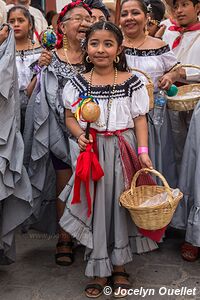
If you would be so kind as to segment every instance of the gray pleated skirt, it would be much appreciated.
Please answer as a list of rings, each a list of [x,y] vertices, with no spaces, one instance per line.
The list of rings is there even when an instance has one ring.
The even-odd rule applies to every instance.
[[[190,124],[184,148],[180,171],[178,186],[184,195],[183,199],[180,202],[174,215],[172,220],[171,225],[176,228],[186,230],[185,240],[195,246],[200,247],[200,186],[199,182],[200,174],[200,114],[200,101],[196,106],[193,113]],[[187,117],[190,118],[191,113],[187,113]]]
[[[148,120],[149,142],[149,155],[152,161],[154,168],[163,174],[170,186],[170,187],[175,188],[177,185],[177,173],[175,155],[174,141],[173,139],[171,123],[169,117],[169,113],[166,108],[164,115],[164,120],[162,125],[153,125],[153,116],[154,110],[151,110],[148,115]],[[160,183],[157,177],[157,183],[160,184]]]
[[[137,251],[138,244],[141,250],[147,251],[156,248],[156,243],[146,238],[140,238],[136,227],[130,218],[128,211],[119,205],[119,198],[125,188],[124,185],[123,173],[117,136],[105,137],[102,135],[97,135],[97,141],[99,152],[99,161],[104,171],[104,176],[96,183],[95,199],[93,203],[93,211],[89,219],[87,216],[87,202],[85,196],[85,190],[83,184],[81,187],[81,203],[72,205],[74,174],[68,184],[61,194],[60,199],[66,202],[66,209],[60,221],[61,227],[68,232],[82,244],[86,246],[85,258],[88,261],[85,274],[90,277],[96,276],[103,277],[107,277],[111,275],[114,265],[120,266],[132,261],[132,253]],[[131,129],[122,134],[134,149],[136,142],[133,130]],[[70,141],[72,161],[75,161],[79,152],[78,146],[75,142]],[[94,200],[94,186],[92,181],[90,184],[90,194]],[[146,245],[142,250],[142,246]]]

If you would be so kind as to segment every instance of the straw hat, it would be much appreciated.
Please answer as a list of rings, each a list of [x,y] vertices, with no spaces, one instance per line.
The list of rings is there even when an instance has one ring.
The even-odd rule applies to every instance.
[[[115,11],[116,9],[116,4],[115,0],[103,0],[103,2],[108,9]]]

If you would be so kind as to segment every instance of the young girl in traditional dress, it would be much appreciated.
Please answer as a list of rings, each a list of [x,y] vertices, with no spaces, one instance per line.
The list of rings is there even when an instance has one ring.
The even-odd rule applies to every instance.
[[[128,227],[128,220],[129,216],[126,210],[119,205],[119,197],[130,182],[135,164],[140,162],[143,167],[153,167],[148,154],[148,133],[146,115],[149,109],[149,98],[145,87],[138,77],[127,72],[124,54],[122,50],[123,35],[118,27],[109,22],[98,22],[92,26],[86,34],[86,68],[88,72],[83,75],[78,74],[67,82],[63,92],[63,99],[66,110],[66,125],[77,141],[70,140],[72,163],[80,152],[84,151],[88,145],[97,153],[100,165],[96,164],[103,170],[104,175],[97,182],[94,189],[93,181],[90,179],[90,196],[94,201],[91,206],[91,212],[88,206],[85,194],[89,190],[82,185],[79,192],[76,184],[78,176],[75,176],[75,186],[73,176],[59,198],[66,202],[66,209],[60,221],[61,227],[68,232],[82,244],[86,246],[86,255],[87,265],[85,275],[94,278],[85,290],[87,296],[93,298],[101,295],[104,286],[108,284],[108,278],[112,275],[114,292],[120,287],[128,289],[130,285],[124,265],[132,260],[132,253],[129,240]],[[75,113],[79,105],[79,100],[91,95],[99,103],[100,111],[100,116],[98,120],[91,124],[91,133],[88,140],[85,135],[86,122],[76,120]],[[74,195],[80,192],[82,203],[72,204],[72,199],[76,202]],[[135,153],[139,153],[139,162],[137,157]],[[126,172],[128,167],[130,172]]]
[[[31,81],[34,74],[33,70],[30,67],[30,65],[37,61],[40,57],[43,50],[38,41],[33,41],[34,22],[33,18],[27,9],[24,6],[18,5],[12,7],[8,12],[7,20],[13,29],[15,37],[16,45],[16,62],[18,74],[18,80],[20,97],[21,115],[21,132],[23,132],[24,126],[24,122],[27,104],[31,93],[32,87],[31,89],[32,84]],[[46,51],[44,55],[43,53],[43,57],[51,55]],[[45,64],[40,62],[40,66]]]

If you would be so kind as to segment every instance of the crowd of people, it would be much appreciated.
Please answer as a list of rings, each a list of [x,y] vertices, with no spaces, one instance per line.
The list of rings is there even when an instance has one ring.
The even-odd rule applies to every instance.
[[[18,228],[25,232],[32,228],[58,236],[55,253],[55,263],[67,267],[74,262],[74,240],[85,246],[85,258],[87,262],[85,275],[92,278],[86,287],[85,293],[88,298],[96,298],[101,295],[105,286],[112,280],[114,292],[120,287],[128,290],[131,286],[124,266],[133,260],[135,253],[143,253],[157,249],[162,238],[156,239],[139,230],[132,221],[127,210],[119,204],[120,195],[129,188],[133,176],[141,167],[154,168],[163,174],[172,188],[180,188],[184,195],[172,219],[171,226],[186,231],[185,240],[180,250],[183,258],[192,262],[199,258],[200,250],[200,232],[199,153],[200,134],[198,125],[200,104],[187,111],[177,111],[164,107],[162,123],[154,123],[155,108],[151,106],[160,91],[168,91],[174,82],[178,86],[185,85],[200,81],[200,60],[198,53],[200,38],[200,24],[199,20],[200,4],[199,0],[127,0],[121,0],[120,12],[116,12],[115,3],[105,3],[100,0],[78,0],[68,3],[59,13],[52,11],[47,13],[46,20],[41,11],[31,6],[29,1],[0,1],[0,115],[0,264],[9,264],[15,261],[15,233]],[[40,33],[52,24],[57,36],[57,43],[55,49],[51,50],[44,49],[40,43]],[[81,113],[88,100],[98,105],[99,117],[88,126]],[[153,185],[157,183],[144,173],[141,183]],[[147,89],[149,77],[154,86],[151,94]],[[120,13],[119,24],[116,16]]]

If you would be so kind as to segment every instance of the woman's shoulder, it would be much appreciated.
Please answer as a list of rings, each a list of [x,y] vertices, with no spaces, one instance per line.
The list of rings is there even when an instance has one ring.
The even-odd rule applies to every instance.
[[[152,49],[158,49],[163,47],[167,45],[163,40],[150,36],[148,36],[147,41],[146,45],[145,43],[145,48]]]

